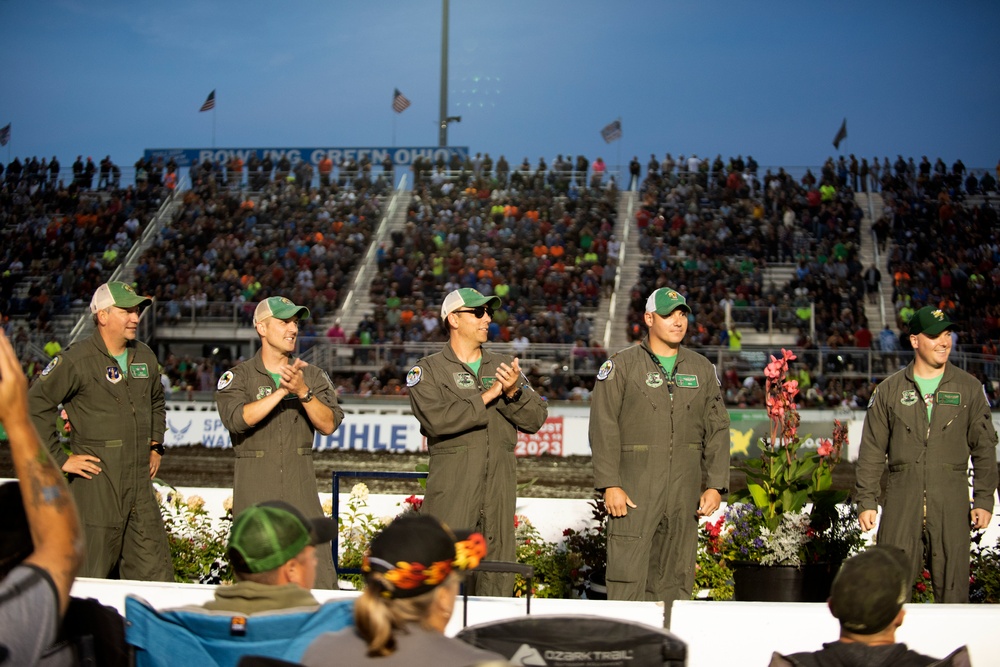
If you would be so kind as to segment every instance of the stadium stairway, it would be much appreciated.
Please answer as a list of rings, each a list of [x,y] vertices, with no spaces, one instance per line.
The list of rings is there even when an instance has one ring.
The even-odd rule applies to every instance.
[[[394,191],[364,258],[358,265],[350,283],[351,286],[341,306],[332,317],[325,318],[317,327],[319,333],[323,335],[338,318],[348,338],[354,333],[366,314],[372,314],[374,310],[369,293],[369,286],[378,269],[375,260],[376,251],[382,243],[387,243],[392,232],[405,227],[407,212],[412,196],[411,191],[403,189],[404,183]]]
[[[592,337],[600,342],[609,353],[614,353],[630,344],[627,334],[626,321],[630,291],[638,280],[642,259],[642,253],[639,247],[639,233],[633,222],[638,201],[638,193],[630,190],[620,191],[614,232],[621,245],[615,285],[611,296],[603,296],[593,322]]]
[[[883,197],[878,193],[855,193],[855,199],[857,204],[865,214],[861,222],[860,243],[858,258],[864,272],[874,262],[882,274],[880,289],[880,299],[874,304],[870,303],[866,296],[864,307],[869,329],[876,335],[887,323],[894,328],[895,323],[892,314],[892,281],[885,264],[885,258],[878,253],[872,229],[873,222],[882,216],[884,209]]]

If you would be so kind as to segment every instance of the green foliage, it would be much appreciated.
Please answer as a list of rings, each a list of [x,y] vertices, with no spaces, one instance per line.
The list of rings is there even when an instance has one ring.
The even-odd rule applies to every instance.
[[[569,587],[566,577],[567,569],[567,559],[565,550],[553,543],[545,541],[534,526],[523,516],[516,516],[517,563],[531,565],[534,569],[534,578],[532,588],[532,596],[542,598],[565,598]],[[520,575],[516,575],[515,596],[521,597],[527,594],[527,581]]]
[[[366,484],[358,483],[352,488],[346,509],[337,517],[340,546],[338,568],[361,569],[363,562],[363,557],[373,537],[385,527],[385,522],[364,511],[367,506],[369,492]],[[351,583],[356,590],[361,590],[364,586],[364,576],[360,574],[342,574],[339,579]]]
[[[589,503],[592,509],[592,519],[591,524],[580,530],[569,528],[563,531],[567,570],[566,574],[570,590],[575,597],[581,597],[585,594],[590,576],[602,581],[606,575],[607,541],[607,520],[608,516],[601,491],[596,493]]]
[[[993,546],[982,546],[983,531],[978,531],[973,537],[973,546],[970,565],[970,601],[977,603],[1000,603],[1000,537]]]
[[[157,497],[167,534],[176,582],[219,584],[233,580],[226,553],[232,518],[230,500],[218,527],[205,508],[205,501],[200,496],[192,495],[186,499],[172,487],[165,497],[158,493]]]

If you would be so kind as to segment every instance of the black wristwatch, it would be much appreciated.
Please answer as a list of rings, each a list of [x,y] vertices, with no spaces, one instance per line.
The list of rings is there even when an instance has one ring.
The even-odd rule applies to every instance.
[[[504,399],[506,403],[516,403],[521,397],[523,393],[523,389],[519,387],[513,395],[509,397],[504,393]]]
[[[307,403],[314,399],[314,395],[311,389],[307,389],[307,393],[303,396],[299,398],[301,403]]]
[[[150,450],[155,452],[161,456],[165,455],[165,449],[163,444],[158,443],[150,445]]]

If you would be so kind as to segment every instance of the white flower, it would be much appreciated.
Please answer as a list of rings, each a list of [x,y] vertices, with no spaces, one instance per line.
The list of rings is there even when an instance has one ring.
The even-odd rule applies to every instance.
[[[332,516],[333,510],[333,503],[332,498],[328,498],[322,502],[322,510],[325,516]]]
[[[367,501],[369,495],[369,491],[367,486],[363,483],[359,483],[355,484],[350,493],[351,497],[356,498],[362,501]]]
[[[800,552],[807,540],[810,516],[804,513],[787,513],[782,516],[781,522],[773,533],[766,528],[761,529],[761,537],[765,542],[768,551],[761,559],[761,565],[774,565],[778,564],[797,566],[801,565]]]
[[[195,511],[199,510],[203,508],[205,504],[205,499],[198,495],[191,495],[187,500],[187,505],[190,509]]]
[[[233,496],[230,495],[223,501],[222,506],[224,511],[231,514],[233,507]]]

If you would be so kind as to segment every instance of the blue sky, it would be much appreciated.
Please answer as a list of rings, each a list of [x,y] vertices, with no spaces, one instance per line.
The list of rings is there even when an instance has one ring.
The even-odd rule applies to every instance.
[[[763,165],[817,165],[834,152],[831,141],[846,116],[849,136],[840,151],[863,155],[962,158],[968,167],[993,167],[1000,156],[1000,4],[997,0],[937,2],[678,0],[451,0],[449,114],[464,118],[449,128],[449,144],[505,156],[513,163],[564,154],[602,156],[611,164],[651,154],[752,155]],[[130,165],[147,148],[199,148],[213,145],[220,147],[435,146],[438,140],[441,24],[441,0],[357,2],[176,1],[161,3],[109,0],[0,0],[0,126],[12,122],[12,142],[0,151],[3,162],[16,155],[58,156],[66,164],[79,153]],[[605,145],[598,130],[620,116],[625,134],[620,142]],[[413,103],[402,115],[391,112],[392,89],[399,88]],[[217,89],[217,111],[197,112],[210,90]]]

